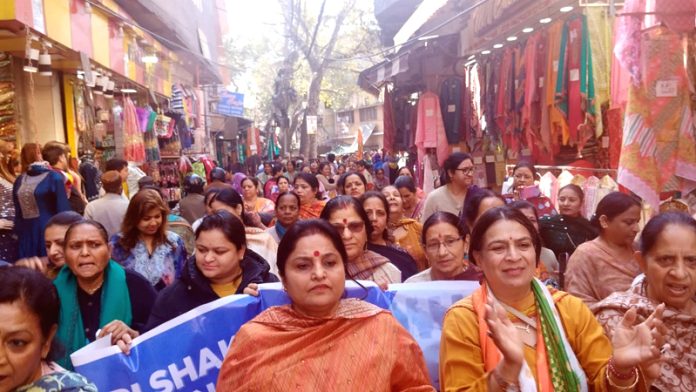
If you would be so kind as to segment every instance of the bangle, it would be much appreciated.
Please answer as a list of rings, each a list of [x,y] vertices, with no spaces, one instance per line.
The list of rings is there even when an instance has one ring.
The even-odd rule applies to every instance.
[[[612,356],[608,362],[608,371],[615,379],[625,381],[633,378],[637,376],[637,371],[634,366],[628,373],[621,373],[617,371],[614,365],[614,360]]]
[[[494,380],[500,387],[504,392],[521,392],[519,385],[516,383],[512,383],[505,380],[502,377],[495,368],[491,373]]]
[[[611,381],[610,373],[609,369],[606,373],[606,376],[607,384],[612,388],[616,390],[623,391],[625,391],[634,390],[638,383],[639,379],[638,371],[634,367],[633,372],[634,380],[632,384],[627,386],[621,386],[617,385]]]

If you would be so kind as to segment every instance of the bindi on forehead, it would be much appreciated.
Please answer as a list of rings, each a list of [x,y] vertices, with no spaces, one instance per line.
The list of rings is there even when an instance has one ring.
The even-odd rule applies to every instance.
[[[314,250],[313,253],[314,257],[318,257],[320,256],[320,252],[318,250]]]

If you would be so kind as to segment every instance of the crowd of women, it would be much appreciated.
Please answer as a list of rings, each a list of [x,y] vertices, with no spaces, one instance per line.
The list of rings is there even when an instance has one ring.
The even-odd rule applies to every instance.
[[[269,162],[258,175],[233,174],[215,167],[207,180],[190,173],[184,180],[185,198],[171,211],[156,186],[145,179],[131,196],[120,225],[111,236],[102,223],[69,210],[52,214],[43,228],[46,258],[26,257],[0,269],[0,391],[96,390],[95,386],[72,370],[70,354],[105,335],[127,355],[135,337],[203,304],[234,294],[259,295],[259,284],[281,281],[291,304],[268,309],[240,328],[219,371],[218,390],[389,390],[434,391],[420,346],[387,310],[344,295],[346,280],[373,281],[385,290],[390,284],[454,280],[480,281],[480,288],[448,309],[443,321],[439,365],[441,391],[502,391],[692,391],[696,380],[691,368],[696,354],[696,220],[685,213],[660,213],[640,229],[640,200],[618,191],[601,200],[591,221],[580,214],[584,192],[574,184],[560,188],[557,207],[542,195],[527,191],[538,177],[533,165],[521,163],[514,168],[512,192],[503,195],[473,186],[474,161],[468,154],[454,153],[443,163],[440,187],[424,196],[408,167],[387,176],[376,166],[374,180],[366,161],[346,166],[328,160],[297,168],[295,162]]]

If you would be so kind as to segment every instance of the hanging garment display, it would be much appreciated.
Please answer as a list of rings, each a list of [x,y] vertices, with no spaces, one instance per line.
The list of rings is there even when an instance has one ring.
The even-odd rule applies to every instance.
[[[614,22],[614,18],[610,13],[608,9],[604,7],[586,7],[584,11],[587,21],[587,29],[590,41],[591,59],[591,66],[593,78],[595,95],[594,104],[594,112],[597,117],[602,113],[602,106],[607,105],[610,99],[610,80],[612,37],[612,27]],[[600,137],[604,132],[604,126],[603,121],[596,121],[595,137]]]
[[[660,201],[659,193],[667,191],[680,191],[684,194],[691,192],[696,186],[696,140],[693,127],[693,113],[691,109],[689,81],[684,62],[689,39],[662,26],[657,26],[643,33],[640,48],[640,67],[638,83],[630,86],[629,98],[624,125],[623,142],[619,167],[618,182],[632,191],[656,209]]]
[[[461,129],[462,95],[463,88],[461,78],[456,77],[452,77],[444,80],[440,87],[440,108],[446,135],[449,144],[458,144],[460,140]]]
[[[426,92],[419,97],[417,113],[417,122],[415,144],[417,147],[419,160],[423,160],[427,148],[436,148],[436,152],[438,163],[441,166],[449,154],[449,148],[441,115],[440,104],[438,96],[431,92]]]
[[[124,99],[123,118],[124,142],[124,150],[123,154],[125,159],[129,161],[140,163],[145,162],[145,152],[143,136],[139,126],[138,118],[136,108],[129,96]]]

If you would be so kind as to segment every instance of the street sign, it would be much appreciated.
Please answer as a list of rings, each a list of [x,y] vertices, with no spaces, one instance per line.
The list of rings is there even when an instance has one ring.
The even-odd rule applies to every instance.
[[[243,105],[244,99],[244,94],[238,93],[228,92],[226,91],[220,94],[219,99],[217,106],[217,113],[222,115],[239,117],[243,116],[244,109]]]
[[[317,120],[317,116],[306,116],[307,134],[309,135],[313,135],[317,133],[318,125]]]

